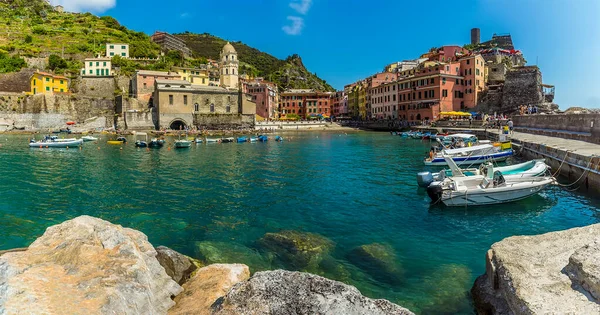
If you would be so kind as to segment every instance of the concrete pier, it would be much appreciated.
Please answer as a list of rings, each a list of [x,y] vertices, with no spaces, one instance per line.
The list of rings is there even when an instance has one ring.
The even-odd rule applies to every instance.
[[[600,144],[570,139],[535,134],[515,132],[507,137],[512,141],[515,152],[517,156],[521,156],[526,159],[545,159],[553,174],[558,171],[558,175],[563,176],[559,180],[560,184],[570,185],[565,188],[572,190],[580,189],[578,190],[600,193]],[[445,128],[419,127],[419,129],[454,132],[467,131],[480,137],[484,137],[491,140],[498,140],[500,132],[496,129]]]

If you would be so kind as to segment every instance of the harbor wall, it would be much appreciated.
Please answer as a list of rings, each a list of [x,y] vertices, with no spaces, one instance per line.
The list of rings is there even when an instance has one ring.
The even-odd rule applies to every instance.
[[[254,128],[255,124],[255,116],[253,115],[233,114],[229,115],[201,114],[194,114],[193,117],[193,125],[200,129],[206,129],[213,130],[224,129],[239,128],[243,129]]]
[[[125,128],[131,130],[155,130],[155,125],[152,112],[147,111],[145,112],[127,112],[123,113]]]
[[[513,117],[515,129],[522,132],[551,136],[569,139],[573,139],[595,143],[600,143],[600,114],[564,114],[560,115],[521,115]]]
[[[261,122],[256,122],[255,127],[256,130],[267,129],[271,130],[272,129],[288,129],[292,130],[299,129],[307,129],[311,128],[324,127],[332,125],[332,122],[314,121],[290,121],[286,122],[280,121],[263,121]]]

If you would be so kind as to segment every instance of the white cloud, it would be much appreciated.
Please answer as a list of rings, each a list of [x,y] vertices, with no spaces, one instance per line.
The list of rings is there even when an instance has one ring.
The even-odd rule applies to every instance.
[[[291,35],[299,35],[301,32],[304,26],[304,19],[300,17],[292,16],[288,16],[287,19],[288,20],[292,22],[292,24],[290,25],[283,26],[282,29],[286,34]]]
[[[73,12],[84,12],[101,13],[116,6],[116,0],[50,0],[52,5],[62,5],[66,11]]]
[[[289,5],[289,6],[300,14],[305,15],[309,10],[312,3],[312,0],[292,0],[292,1]]]
[[[187,12],[183,12],[185,13],[180,14],[180,18],[183,19],[187,18],[191,15]]]

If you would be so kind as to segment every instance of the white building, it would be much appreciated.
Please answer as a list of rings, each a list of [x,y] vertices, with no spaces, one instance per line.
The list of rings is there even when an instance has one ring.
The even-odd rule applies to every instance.
[[[124,58],[129,58],[129,45],[127,44],[115,43],[107,43],[106,46],[106,57],[112,58],[114,56],[120,56]]]
[[[85,58],[85,68],[81,70],[81,76],[112,76],[112,71],[111,58],[106,58],[100,57],[102,58]]]

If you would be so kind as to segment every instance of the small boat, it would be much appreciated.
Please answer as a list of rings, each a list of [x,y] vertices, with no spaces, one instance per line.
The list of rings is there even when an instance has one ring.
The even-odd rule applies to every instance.
[[[98,139],[98,138],[91,136],[84,136],[81,138],[84,142],[97,141]]]
[[[275,141],[279,142],[283,142],[283,140],[284,140],[282,136],[276,136],[275,139]]]
[[[395,131],[391,131],[390,134],[395,136],[396,134],[397,136],[397,132]]]
[[[148,142],[147,140],[148,138],[146,133],[137,133],[136,136],[135,146],[138,147],[148,147]],[[138,139],[138,138],[142,138],[143,139]]]
[[[267,142],[268,140],[268,136],[264,135],[259,135],[258,137],[258,141],[263,142]]]
[[[82,145],[83,141],[82,139],[77,139],[69,141],[55,141],[58,139],[53,139],[54,137],[45,136],[44,140],[39,141],[31,140],[28,147],[35,148],[62,148],[77,147]]]
[[[487,161],[498,162],[506,160],[509,157],[513,155],[513,150],[509,148],[510,144],[506,146],[509,149],[502,150],[503,145],[495,146],[487,143],[483,144],[470,146],[454,149],[443,149],[439,152],[436,152],[434,148],[431,149],[429,157],[424,158],[424,165],[443,166],[447,165],[445,158],[445,156],[449,156],[459,165],[474,165],[483,163]]]
[[[179,136],[179,139],[175,141],[175,148],[190,148],[192,143],[192,141],[184,139],[181,139],[181,133]]]
[[[127,141],[128,140],[124,137],[119,137],[115,140],[109,140],[108,139],[107,144],[116,145],[121,145],[126,143]]]
[[[237,142],[240,143],[247,142],[248,140],[248,138],[244,136],[245,137],[241,137],[237,138]]]
[[[201,138],[195,138],[194,142],[197,144],[202,143],[203,143],[203,139]]]
[[[221,141],[223,143],[231,143],[235,141],[235,138],[231,137],[226,137],[228,138],[222,138]]]
[[[148,144],[148,147],[155,148],[160,148],[164,146],[165,142],[165,140],[164,139],[152,138]]]
[[[206,142],[209,143],[220,143],[221,141],[221,139],[215,138],[206,138]]]
[[[456,176],[445,178],[441,181],[431,183],[426,191],[433,202],[442,202],[447,206],[474,206],[507,203],[524,199],[537,193],[547,186],[556,182],[553,176],[527,177],[517,177],[507,180],[500,171],[496,170],[488,173],[484,176]],[[446,157],[451,168],[458,170],[456,164],[448,157]],[[489,168],[493,170],[493,166]]]
[[[522,177],[537,177],[544,176],[550,168],[543,159],[538,159],[507,166],[493,167],[493,171],[500,171],[507,180]],[[420,187],[428,187],[433,182],[442,181],[444,178],[456,176],[484,176],[491,171],[489,167],[493,166],[490,161],[477,168],[463,169],[454,170],[451,168],[448,170],[443,170],[438,173],[424,172],[419,172],[417,175],[417,182]]]
[[[258,138],[256,137],[250,137],[249,140],[251,142],[257,142],[258,140]]]

